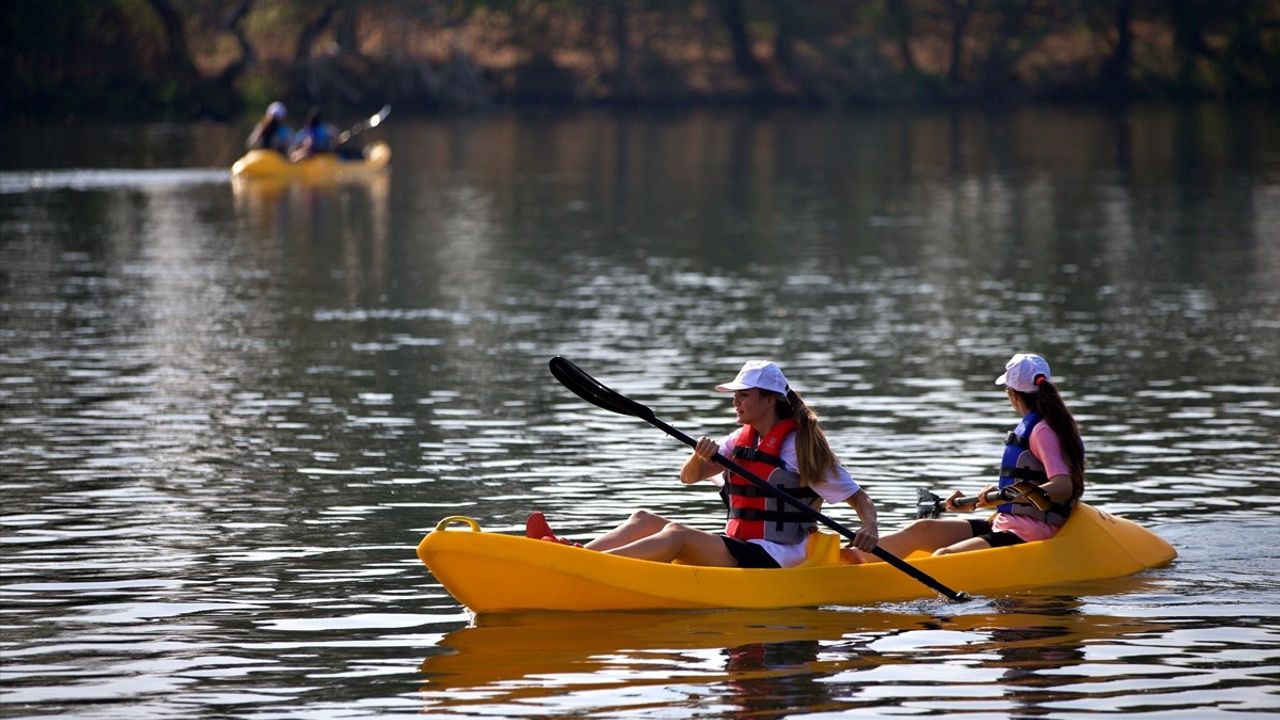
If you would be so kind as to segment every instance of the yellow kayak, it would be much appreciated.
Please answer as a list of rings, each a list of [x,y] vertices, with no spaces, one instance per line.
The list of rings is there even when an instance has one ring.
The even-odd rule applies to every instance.
[[[250,151],[232,165],[233,178],[291,181],[310,183],[325,183],[376,176],[390,164],[391,150],[385,142],[379,141],[366,147],[363,160],[344,159],[333,153],[322,153],[294,163],[278,152],[259,149]]]
[[[931,589],[883,561],[850,566],[840,563],[841,536],[823,531],[810,536],[809,559],[800,567],[785,569],[716,568],[636,560],[520,536],[483,532],[473,519],[457,516],[443,519],[418,545],[417,554],[436,578],[459,601],[476,613],[539,610],[599,611],[604,610],[724,608],[753,609],[863,604],[936,597]],[[936,557],[920,552],[906,559],[916,568],[948,586],[973,595],[991,595],[1048,586],[1121,577],[1171,562],[1178,554],[1168,543],[1138,524],[1081,503],[1055,538],[1012,546]]]

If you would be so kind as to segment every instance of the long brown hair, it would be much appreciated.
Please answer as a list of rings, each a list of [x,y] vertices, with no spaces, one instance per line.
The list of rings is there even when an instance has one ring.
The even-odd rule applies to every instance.
[[[779,419],[793,419],[797,422],[796,445],[799,477],[802,485],[807,486],[826,480],[838,466],[838,461],[832,450],[819,423],[818,416],[794,390],[788,389],[785,397],[779,395],[776,410]]]
[[[1063,453],[1068,463],[1073,487],[1072,501],[1083,495],[1085,480],[1085,465],[1084,448],[1077,422],[1069,411],[1055,386],[1041,374],[1036,379],[1037,388],[1035,392],[1026,393],[1014,390],[1026,406],[1038,414],[1058,436]]]

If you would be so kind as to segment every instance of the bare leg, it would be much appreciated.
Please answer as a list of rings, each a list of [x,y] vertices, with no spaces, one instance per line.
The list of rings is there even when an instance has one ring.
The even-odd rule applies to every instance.
[[[633,513],[627,521],[588,543],[584,547],[594,550],[607,551],[626,545],[659,532],[670,522],[662,517],[644,510],[640,510]]]
[[[986,540],[976,537],[972,537],[967,539],[957,542],[949,546],[937,549],[933,554],[936,555],[942,555],[965,552],[976,550],[985,549],[992,547]]]
[[[963,519],[925,519],[916,521],[902,530],[883,536],[879,539],[879,547],[899,557],[908,555],[912,552],[919,550],[930,551],[951,546],[962,541],[972,539],[972,528],[968,521]]]
[[[609,550],[612,555],[663,562],[677,560],[691,565],[727,567],[738,567],[738,562],[729,552],[720,536],[674,523],[667,523],[659,532],[645,536],[628,544]]]

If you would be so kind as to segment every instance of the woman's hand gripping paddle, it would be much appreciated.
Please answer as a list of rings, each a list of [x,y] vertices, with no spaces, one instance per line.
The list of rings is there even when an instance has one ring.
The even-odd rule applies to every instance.
[[[1051,502],[1043,488],[1028,480],[1022,480],[999,490],[997,496],[1003,502],[1020,502],[1034,505],[1037,510],[1044,511],[1049,509]],[[926,489],[919,489],[916,519],[937,518],[946,510],[946,501]],[[958,498],[952,505],[958,510],[971,509],[978,504],[978,497],[971,498]]]
[[[696,440],[657,418],[651,409],[626,397],[604,385],[563,357],[555,356],[549,362],[550,371],[561,384],[585,400],[608,411],[642,419],[692,448],[696,446]],[[760,489],[768,492],[807,516],[851,540],[856,536],[853,532],[781,489],[774,486],[722,455],[718,455],[716,461],[725,468],[747,480]],[[966,593],[955,591],[878,546],[871,551],[879,558],[953,601],[964,601],[970,599]]]

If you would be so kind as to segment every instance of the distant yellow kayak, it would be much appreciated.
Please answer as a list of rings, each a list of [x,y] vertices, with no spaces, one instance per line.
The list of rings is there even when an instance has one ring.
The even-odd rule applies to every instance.
[[[279,153],[271,150],[251,150],[232,165],[233,178],[323,183],[370,177],[381,173],[390,164],[391,150],[385,142],[378,141],[365,148],[363,159],[344,159],[332,152],[312,156],[295,164]]]
[[[725,608],[751,609],[853,605],[936,597],[931,589],[884,562],[845,566],[839,561],[840,536],[822,531],[810,537],[810,559],[800,567],[785,569],[715,568],[629,559],[576,547],[511,535],[483,532],[473,519],[456,516],[442,520],[420,543],[416,553],[441,584],[464,605],[476,613],[537,610],[603,610]],[[1054,539],[937,557],[921,553],[906,558],[913,566],[951,587],[975,595],[999,594],[1039,587],[1121,577],[1171,562],[1178,554],[1168,543],[1138,524],[1081,503]]]

